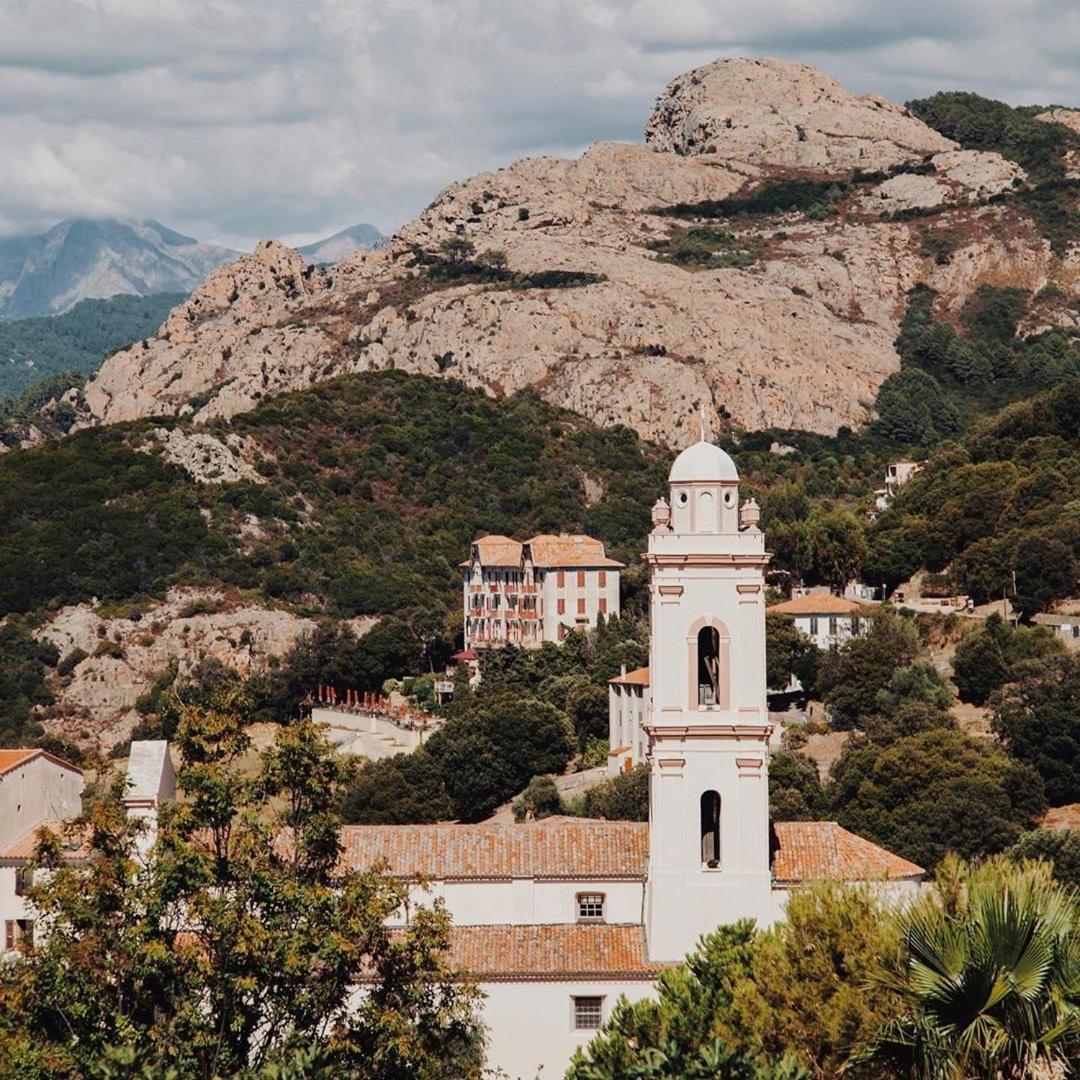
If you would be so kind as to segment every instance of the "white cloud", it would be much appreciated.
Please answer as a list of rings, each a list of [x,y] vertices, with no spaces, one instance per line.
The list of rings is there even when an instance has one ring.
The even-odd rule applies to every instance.
[[[201,238],[248,245],[261,235],[314,236],[364,219],[390,229],[425,205],[446,182],[529,153],[574,152],[597,138],[638,138],[653,99],[672,76],[721,54],[778,55],[814,63],[859,92],[877,90],[900,100],[946,88],[968,88],[1012,101],[1080,104],[1080,6],[1070,0],[761,0],[752,6],[724,0],[105,0],[0,0],[0,230],[39,229],[68,214],[150,215]]]

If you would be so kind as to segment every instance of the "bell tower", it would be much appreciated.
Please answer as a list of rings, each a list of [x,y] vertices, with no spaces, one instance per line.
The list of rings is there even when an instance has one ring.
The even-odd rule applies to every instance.
[[[680,960],[706,931],[747,916],[766,924],[773,920],[769,856],[768,755],[772,733],[766,702],[764,571],[768,561],[757,506],[751,499],[740,507],[737,470],[730,456],[704,438],[678,455],[669,475],[669,500],[656,503],[646,559],[651,569],[650,701],[646,720],[650,773],[650,846],[646,920],[650,960]]]

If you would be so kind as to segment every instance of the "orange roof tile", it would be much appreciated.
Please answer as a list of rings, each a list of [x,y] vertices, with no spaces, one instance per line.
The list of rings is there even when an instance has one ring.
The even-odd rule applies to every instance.
[[[811,594],[770,606],[767,611],[793,615],[857,615],[867,610],[863,605],[845,598],[827,594]]]
[[[43,756],[54,763],[75,772],[82,772],[78,767],[40,748],[22,748],[18,749],[0,749],[0,776],[30,761],[39,756]]]
[[[89,852],[88,843],[89,835],[87,825],[73,825],[69,821],[44,820],[24,831],[0,851],[0,865],[4,866],[17,865],[34,858],[37,848],[39,830],[44,829],[54,834],[64,842],[64,859],[71,861],[77,861],[86,857]]]
[[[509,925],[454,926],[451,931],[450,967],[481,981],[538,981],[588,977],[596,979],[655,979],[663,966],[648,961],[643,927],[639,925],[579,924]]]
[[[500,534],[492,534],[481,537],[473,542],[480,562],[483,566],[494,567],[518,567],[521,562],[523,545],[517,541]]]
[[[602,541],[583,535],[561,535],[540,534],[526,541],[534,565],[547,568],[564,568],[568,567],[589,568],[620,568],[624,565],[607,557]]]
[[[650,669],[647,667],[641,667],[609,680],[609,684],[632,685],[648,686],[650,683]]]
[[[644,879],[648,850],[648,827],[645,823],[605,821],[556,817],[520,824],[457,824],[345,826],[341,831],[344,861],[352,868],[362,869],[384,860],[392,874],[403,877],[423,876],[435,880],[537,878],[586,880]]]
[[[775,823],[773,827],[778,844],[772,859],[772,875],[775,883],[792,884],[817,880],[856,881],[920,879],[925,873],[924,869],[863,838],[844,829],[834,822],[789,821]]]

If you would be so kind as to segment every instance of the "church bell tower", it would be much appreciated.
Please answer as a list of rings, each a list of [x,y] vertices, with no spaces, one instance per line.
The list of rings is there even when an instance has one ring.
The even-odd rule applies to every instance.
[[[656,503],[646,559],[651,569],[650,701],[645,726],[649,738],[650,820],[646,924],[650,960],[680,960],[705,932],[747,916],[766,924],[773,920],[769,855],[768,760],[771,732],[766,703],[764,571],[768,561],[756,503],[751,500],[740,507],[737,470],[730,456],[704,438],[677,456],[669,475],[669,500]]]

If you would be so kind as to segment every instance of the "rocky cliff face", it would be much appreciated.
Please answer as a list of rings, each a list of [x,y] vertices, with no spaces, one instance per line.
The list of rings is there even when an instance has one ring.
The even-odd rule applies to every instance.
[[[663,92],[646,127],[646,145],[596,144],[577,160],[527,159],[451,186],[379,251],[355,253],[327,270],[305,265],[299,254],[273,241],[214,273],[170,318],[156,339],[111,357],[86,389],[82,423],[112,422],[153,415],[194,414],[196,420],[235,415],[272,396],[351,371],[391,368],[453,377],[500,395],[527,387],[602,424],[621,423],[676,447],[690,440],[702,404],[714,424],[799,427],[828,433],[869,419],[877,386],[900,365],[893,347],[908,290],[921,281],[940,291],[944,314],[955,310],[984,281],[1078,294],[1078,251],[1054,254],[1028,215],[1011,201],[986,202],[1024,183],[1023,171],[997,154],[962,151],[901,108],[877,96],[857,97],[811,67],[772,60],[724,60],[679,77]],[[792,179],[824,188],[825,207],[715,218],[715,208],[666,208],[740,198]],[[447,267],[446,242],[460,247]]]
[[[173,660],[182,678],[203,661],[216,660],[246,677],[265,670],[272,659],[284,656],[302,635],[314,629],[314,622],[282,610],[269,610],[214,590],[179,588],[144,612],[134,611],[128,617],[101,615],[89,604],[61,608],[36,632],[39,639],[55,645],[62,658],[83,656],[67,675],[52,686],[56,702],[42,715],[47,729],[93,749],[106,751],[129,737],[141,718],[135,704]],[[352,627],[359,635],[369,630],[375,619],[352,619]]]

